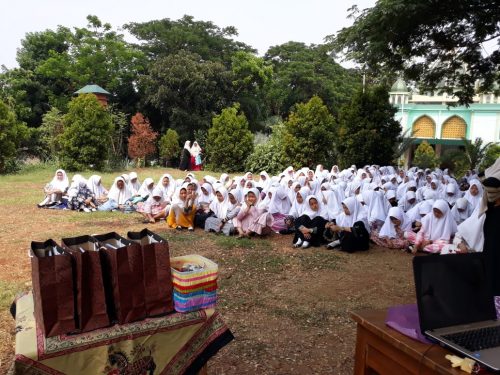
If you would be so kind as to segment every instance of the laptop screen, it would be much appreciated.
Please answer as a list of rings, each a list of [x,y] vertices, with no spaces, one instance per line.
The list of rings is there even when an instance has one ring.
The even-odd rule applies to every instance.
[[[496,312],[491,287],[491,283],[483,255],[479,253],[465,254],[417,256],[413,260],[416,294],[421,328],[422,332],[429,330],[463,324],[496,319]]]

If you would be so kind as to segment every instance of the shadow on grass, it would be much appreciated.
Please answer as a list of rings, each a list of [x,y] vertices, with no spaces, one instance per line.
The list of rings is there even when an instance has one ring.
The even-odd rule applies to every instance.
[[[30,288],[23,283],[20,283],[4,281],[0,280],[0,310],[8,310],[15,298],[18,293],[25,291]]]

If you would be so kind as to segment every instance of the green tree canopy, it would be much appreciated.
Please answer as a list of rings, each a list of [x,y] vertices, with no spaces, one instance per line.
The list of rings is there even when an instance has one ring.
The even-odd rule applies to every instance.
[[[172,129],[168,129],[166,133],[160,138],[159,145],[159,151],[160,155],[165,161],[165,166],[168,166],[168,162],[178,157],[181,150],[179,143],[179,137],[176,131]]]
[[[434,89],[440,84],[441,89],[458,97],[461,103],[471,103],[475,92],[474,86],[478,79],[481,83],[480,91],[493,90],[495,82],[500,84],[500,36],[499,5],[497,0],[479,0],[475,1],[459,0],[422,1],[418,0],[387,0],[377,2],[374,7],[359,11],[355,5],[350,16],[355,19],[353,25],[342,29],[338,33],[327,38],[335,51],[344,53],[346,58],[356,61],[364,65],[376,75],[382,72],[402,72],[407,79],[418,82],[425,90]],[[497,45],[491,53],[485,53],[484,43],[493,40]]]
[[[155,60],[160,57],[176,54],[182,50],[191,52],[200,56],[204,60],[218,61],[224,63],[229,67],[232,55],[237,51],[241,50],[251,52],[255,52],[252,48],[245,44],[232,39],[239,34],[234,26],[230,26],[221,28],[209,21],[197,21],[191,16],[186,15],[178,20],[172,20],[168,18],[140,23],[130,23],[124,26],[141,42],[140,47],[147,55],[150,59]]]
[[[24,139],[28,136],[28,130],[25,125],[17,120],[14,112],[4,103],[0,100],[0,173],[10,172],[13,168],[12,164],[17,155],[19,146]]]
[[[73,99],[69,104],[69,111],[64,117],[64,130],[60,138],[61,150],[59,156],[60,162],[63,168],[70,170],[80,170],[93,169],[100,170],[103,168],[111,150],[110,149],[114,128],[110,113],[100,104],[95,95],[91,94],[83,94]]]
[[[231,96],[232,90],[231,75],[220,62],[204,61],[199,55],[184,51],[180,51],[179,53],[160,58],[152,64],[148,74],[142,77],[140,83],[141,89],[144,93],[144,100],[160,112],[164,117],[163,128],[169,127],[175,129],[183,139],[192,138],[195,129],[208,129],[213,114],[219,112],[229,104],[228,100]]]
[[[283,146],[287,156],[287,164],[293,165],[295,168],[306,166],[312,167],[316,164],[322,164],[327,165],[332,162],[334,155],[335,120],[324,103],[318,96],[314,96],[306,103],[300,103],[296,105],[284,125],[285,127],[283,135]]]
[[[274,71],[274,78],[268,90],[267,97],[271,107],[271,114],[276,115],[286,116],[294,104],[305,102],[315,95],[319,96],[333,114],[337,114],[340,105],[348,101],[354,92],[361,87],[361,76],[345,69],[335,62],[325,45],[312,45],[308,46],[303,43],[295,42],[289,42],[282,45],[271,47],[265,55],[264,59],[272,63]]]
[[[414,159],[412,164],[419,167],[424,169],[427,168],[434,168],[440,163],[431,145],[429,145],[427,141],[423,141],[417,148],[415,152]]]
[[[366,91],[355,94],[350,103],[343,106],[339,115],[339,130],[336,143],[340,164],[344,167],[354,164],[360,166],[370,164],[391,165],[395,156],[394,151],[399,140],[401,129],[400,123],[394,120],[396,109],[389,103],[387,89],[379,85]]]
[[[230,172],[234,172],[243,170],[247,157],[253,152],[253,134],[249,131],[248,122],[244,114],[239,111],[239,105],[236,104],[231,107],[223,109],[220,115],[215,116],[212,120],[212,127],[208,130],[207,149],[207,155],[209,159],[209,163],[208,167],[212,170],[220,170]]]

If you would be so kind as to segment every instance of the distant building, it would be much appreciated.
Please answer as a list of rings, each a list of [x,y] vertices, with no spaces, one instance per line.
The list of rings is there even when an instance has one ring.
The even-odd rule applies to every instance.
[[[87,85],[80,89],[73,94],[76,96],[82,94],[88,94],[90,93],[95,95],[101,104],[105,107],[107,107],[108,103],[109,96],[111,96],[111,95],[108,91],[97,85],[93,84],[91,85]]]
[[[472,141],[479,137],[485,142],[500,142],[500,98],[491,93],[485,93],[474,96],[473,103],[468,107],[464,106],[448,107],[459,100],[455,96],[439,95],[434,92],[418,93],[410,91],[402,79],[398,79],[393,85],[389,93],[391,103],[399,110],[394,117],[401,123],[403,131],[407,131],[407,136],[413,135],[415,142],[406,154],[406,162],[410,165],[416,148],[424,139],[433,146],[438,156],[442,155],[446,150],[459,148],[462,143],[462,137]]]

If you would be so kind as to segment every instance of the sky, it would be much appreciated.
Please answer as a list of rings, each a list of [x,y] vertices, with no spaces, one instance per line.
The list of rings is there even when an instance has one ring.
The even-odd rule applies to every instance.
[[[236,39],[250,45],[258,50],[259,55],[263,55],[269,47],[292,41],[317,44],[322,43],[324,37],[352,24],[352,20],[347,18],[349,8],[355,4],[361,9],[372,7],[376,0],[245,0],[180,0],[176,1],[160,0],[86,0],[82,1],[62,0],[18,0],[9,2],[9,6],[2,9],[2,21],[0,25],[0,64],[10,68],[16,67],[16,53],[26,33],[54,29],[59,25],[70,27],[83,27],[87,25],[86,16],[90,14],[98,16],[102,22],[110,23],[115,29],[129,22],[144,22],[156,19],[168,18],[176,20],[187,14],[193,16],[196,20],[211,21],[219,27],[235,26],[240,34]]]

